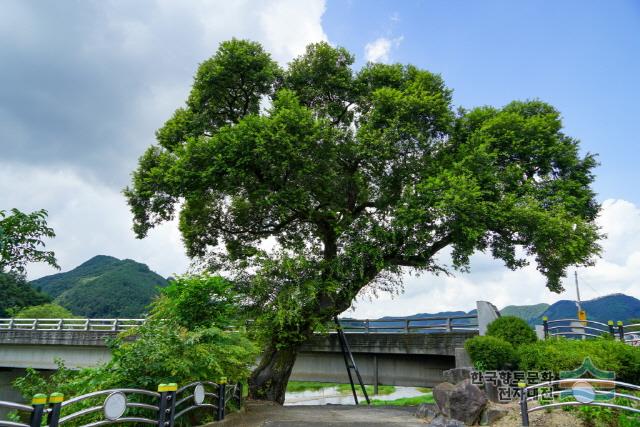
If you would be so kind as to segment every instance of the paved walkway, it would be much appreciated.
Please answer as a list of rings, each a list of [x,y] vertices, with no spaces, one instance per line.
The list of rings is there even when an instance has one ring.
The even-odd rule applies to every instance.
[[[266,402],[248,402],[244,412],[231,414],[226,417],[223,423],[208,424],[212,427],[222,425],[229,426],[256,427],[293,427],[297,426],[312,427],[363,427],[370,426],[375,427],[390,426],[425,427],[426,423],[415,417],[416,407],[376,407],[344,405],[300,406],[281,406]]]

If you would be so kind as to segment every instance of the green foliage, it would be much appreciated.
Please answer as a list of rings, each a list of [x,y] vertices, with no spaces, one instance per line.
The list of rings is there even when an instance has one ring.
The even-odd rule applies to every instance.
[[[6,273],[0,272],[0,317],[9,317],[15,312],[29,306],[45,304],[51,301],[50,297],[37,291],[28,284],[23,276],[17,273]]]
[[[148,306],[159,293],[159,289],[167,285],[167,281],[159,275],[152,271],[145,265],[128,259],[122,260],[107,256],[96,256],[70,271],[40,278],[30,283],[55,298],[54,302],[83,317],[104,318],[135,318],[143,316],[148,310]]]
[[[368,64],[359,70],[353,70],[354,56],[345,49],[323,42],[311,45],[283,71],[254,41],[234,40],[222,43],[216,53],[199,67],[187,103],[157,133],[158,145],[150,146],[140,159],[130,187],[124,190],[134,217],[134,232],[142,239],[154,225],[174,218],[179,209],[179,225],[188,254],[213,271],[229,271],[250,300],[259,335],[275,350],[293,349],[334,316],[346,310],[360,290],[395,292],[403,266],[434,273],[446,270],[435,255],[450,245],[454,269],[465,270],[474,251],[487,251],[514,270],[528,263],[516,255],[516,248],[523,248],[526,255],[534,257],[549,289],[559,292],[568,265],[591,265],[600,248],[596,241],[601,237],[594,221],[600,208],[590,187],[596,162],[593,155],[580,156],[578,141],[563,133],[560,111],[539,100],[514,101],[501,108],[453,109],[452,93],[439,75],[408,65]],[[281,385],[287,381],[269,381],[270,372],[263,381]],[[270,108],[259,109],[261,97]],[[286,376],[289,369],[276,370]]]
[[[482,365],[483,369],[488,370],[509,369],[515,366],[517,359],[515,350],[511,343],[499,338],[491,336],[477,336],[470,339],[465,342],[465,348],[473,362]]]
[[[487,327],[487,331],[486,335],[500,338],[510,343],[515,347],[517,347],[522,344],[535,342],[537,338],[536,334],[526,321],[518,317],[512,316],[502,316],[491,322]]]
[[[121,334],[111,344],[113,357],[110,362],[95,368],[89,368],[78,371],[71,371],[61,366],[48,380],[36,371],[29,370],[25,376],[16,380],[14,384],[26,398],[35,393],[61,392],[70,397],[94,391],[117,387],[141,388],[155,391],[158,384],[174,382],[183,385],[196,381],[217,381],[224,376],[231,382],[246,380],[257,355],[256,347],[241,329],[226,330],[226,326],[235,324],[241,317],[240,306],[227,307],[223,304],[232,304],[236,297],[225,280],[218,277],[185,276],[177,278],[171,288],[154,303],[152,313],[145,324]],[[211,297],[223,314],[208,320],[202,318],[196,325],[183,321],[203,312],[201,300]],[[192,283],[199,291],[195,293],[188,287]],[[174,313],[175,317],[163,317],[168,313]]]
[[[417,406],[424,403],[434,403],[435,401],[431,392],[423,395],[414,397],[405,398],[401,398],[393,400],[383,400],[375,399],[371,400],[371,406]]]
[[[44,304],[28,307],[22,309],[13,315],[13,317],[20,318],[28,318],[35,319],[40,318],[61,319],[78,317],[65,308],[53,303]]]
[[[640,383],[640,349],[620,342],[606,339],[600,339],[579,340],[559,338],[541,340],[531,344],[524,344],[517,349],[520,370],[547,370],[555,372],[573,370],[580,367],[586,357],[590,357],[596,367],[603,370],[614,371],[618,380],[635,384]]]
[[[289,392],[318,391],[327,388],[336,388],[339,393],[348,394],[352,393],[351,386],[350,384],[342,384],[323,382],[290,381],[288,381],[286,391]],[[396,391],[396,386],[378,385],[378,395],[387,395]],[[364,385],[368,395],[373,395],[374,389],[373,385]],[[361,390],[358,384],[356,386],[356,390],[358,394],[361,394]]]
[[[13,208],[10,213],[0,209],[0,273],[7,271],[14,272],[23,275],[27,264],[31,262],[44,262],[59,269],[53,252],[42,250],[44,243],[43,239],[56,237],[53,229],[47,226],[46,219],[47,213],[44,209],[27,214]]]

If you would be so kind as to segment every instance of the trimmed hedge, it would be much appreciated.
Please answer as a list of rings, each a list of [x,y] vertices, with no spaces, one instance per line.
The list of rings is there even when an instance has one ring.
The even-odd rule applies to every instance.
[[[465,348],[474,364],[481,364],[484,370],[491,370],[510,369],[516,366],[517,360],[515,349],[509,342],[499,338],[491,336],[477,336],[470,339],[465,342]]]
[[[590,357],[594,365],[600,369],[615,372],[618,380],[635,384],[640,384],[640,349],[621,342],[601,338],[597,339],[580,340],[561,338],[555,338],[522,345],[516,349],[520,370],[549,370],[554,372],[574,370],[580,366],[586,357]]]
[[[503,316],[505,317],[500,317],[490,323],[487,328],[487,333],[486,335],[500,338],[510,343],[515,347],[525,344],[533,343],[537,341],[537,337],[536,334],[526,321],[518,317],[512,316]]]

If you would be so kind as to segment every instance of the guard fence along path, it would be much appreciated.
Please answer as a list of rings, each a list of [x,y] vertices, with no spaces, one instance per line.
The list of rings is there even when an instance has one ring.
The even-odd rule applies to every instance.
[[[216,383],[211,381],[195,382],[178,388],[177,384],[159,384],[157,391],[129,388],[102,390],[74,397],[66,401],[61,393],[54,393],[49,396],[42,394],[35,395],[30,405],[11,402],[0,401],[0,407],[18,412],[14,419],[24,419],[25,421],[0,420],[0,427],[40,427],[44,420],[46,426],[53,427],[68,425],[73,422],[84,427],[93,427],[123,423],[138,425],[146,424],[172,427],[191,412],[198,409],[208,411],[212,418],[219,421],[224,419],[226,410],[232,406],[238,408],[242,407],[242,383],[228,384],[224,379]]]
[[[83,318],[51,319],[6,318],[0,320],[0,330],[27,330],[50,331],[111,331],[122,332],[140,325],[144,323],[145,319],[89,319]]]
[[[595,338],[605,335],[609,335],[614,339],[619,340],[634,346],[640,346],[640,323],[630,324],[625,324],[621,321],[614,322],[610,320],[606,323],[590,320],[584,320],[568,318],[564,319],[549,320],[547,317],[543,317],[543,330],[545,339],[552,337],[576,338],[580,339]]]

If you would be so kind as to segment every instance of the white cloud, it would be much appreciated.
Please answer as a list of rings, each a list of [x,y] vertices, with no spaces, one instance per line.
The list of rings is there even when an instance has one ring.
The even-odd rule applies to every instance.
[[[522,270],[512,271],[486,254],[476,254],[472,259],[470,274],[457,273],[454,277],[423,275],[419,277],[404,275],[405,293],[395,297],[384,295],[370,302],[367,298],[359,298],[351,315],[364,318],[373,318],[392,315],[404,316],[417,313],[474,309],[476,300],[488,300],[500,308],[509,305],[525,305],[543,302],[552,303],[561,299],[575,300],[575,290],[572,270],[564,282],[565,292],[559,295],[551,292],[545,287],[545,278],[536,270],[534,262]],[[604,202],[597,222],[608,238],[602,242],[603,249],[602,258],[592,267],[578,269],[582,300],[586,300],[614,293],[624,293],[640,299],[640,207],[628,201],[611,199]]]
[[[374,62],[388,62],[392,48],[397,48],[403,39],[403,36],[392,39],[384,37],[381,37],[365,45],[365,57],[367,61]]]
[[[49,212],[48,223],[56,232],[56,237],[46,242],[46,248],[55,252],[63,271],[71,269],[95,255],[102,254],[131,259],[148,264],[151,269],[165,276],[184,273],[188,265],[176,221],[164,224],[151,231],[149,236],[142,240],[135,239],[132,229],[132,218],[124,197],[118,191],[70,171],[60,170],[48,170],[25,165],[9,165],[0,163],[0,206],[9,206],[28,212],[43,208]],[[52,268],[42,264],[31,264],[28,269],[28,274],[31,279],[56,272]]]

